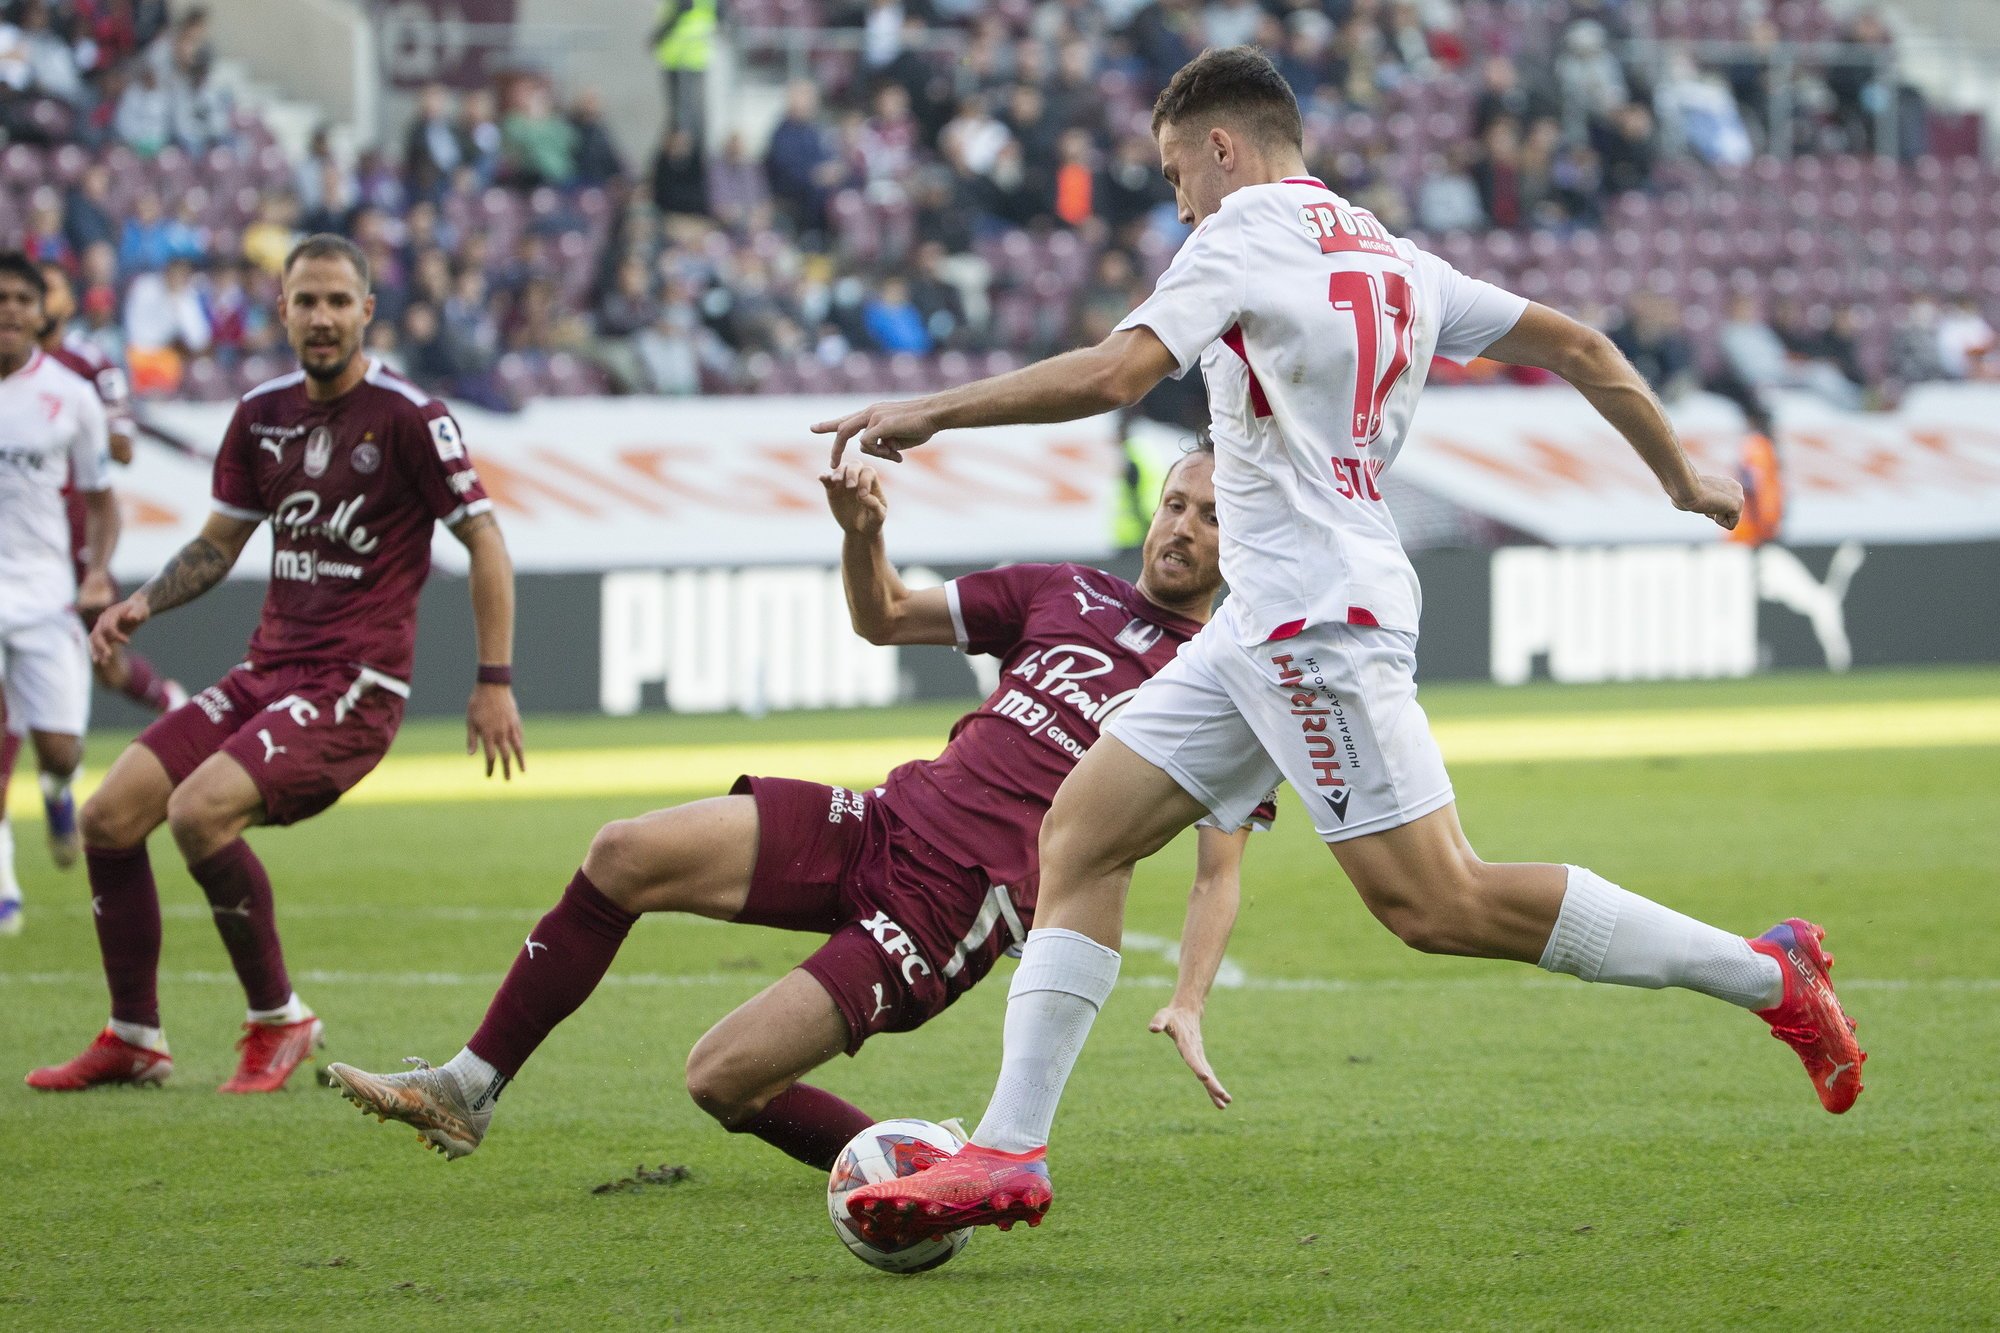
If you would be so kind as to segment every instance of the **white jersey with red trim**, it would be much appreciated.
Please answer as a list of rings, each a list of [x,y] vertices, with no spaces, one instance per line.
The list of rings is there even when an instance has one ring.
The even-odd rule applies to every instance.
[[[1455,271],[1311,178],[1238,188],[1191,235],[1149,298],[1118,326],[1151,328],[1176,359],[1178,378],[1199,361],[1206,381],[1217,457],[1215,475],[1223,573],[1232,592],[1224,614],[1238,641],[1248,646],[1319,623],[1346,622],[1417,631],[1421,601],[1418,584],[1376,480],[1401,449],[1433,356],[1469,361],[1512,328],[1526,309],[1525,299]]]
[[[104,408],[94,387],[37,348],[20,369],[0,380],[0,627],[33,622],[71,605],[77,592],[71,560],[70,533],[62,489],[73,474],[78,490],[97,493],[110,487],[108,443]]]

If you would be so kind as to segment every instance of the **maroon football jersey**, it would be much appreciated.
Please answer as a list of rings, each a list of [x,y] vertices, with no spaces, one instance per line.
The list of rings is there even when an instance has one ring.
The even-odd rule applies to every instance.
[[[1132,584],[1096,569],[1074,564],[1023,564],[957,578],[946,589],[962,650],[1002,658],[1002,680],[980,708],[958,721],[941,756],[901,766],[887,777],[882,798],[895,813],[951,859],[1009,886],[1023,912],[1032,906],[1040,826],[1057,790],[1109,718],[1198,631],[1199,625],[1154,607]]]
[[[413,667],[417,598],[429,571],[434,522],[452,523],[492,508],[467,453],[461,432],[445,405],[375,362],[359,385],[331,403],[308,398],[303,370],[269,381],[243,396],[216,459],[213,482],[214,506],[224,515],[252,521],[271,520],[274,541],[268,593],[259,624],[249,644],[249,661],[258,668],[308,662],[362,665],[406,683]]]
[[[131,436],[134,428],[130,404],[129,386],[124,372],[99,346],[72,330],[48,356],[92,384],[104,406],[108,434]],[[87,561],[86,536],[87,510],[83,495],[66,482],[64,492],[70,530],[72,556],[80,582]]]

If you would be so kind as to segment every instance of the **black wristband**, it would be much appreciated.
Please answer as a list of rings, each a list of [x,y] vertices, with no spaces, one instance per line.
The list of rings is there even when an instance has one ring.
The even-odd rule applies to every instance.
[[[511,685],[513,677],[510,665],[500,665],[480,664],[477,669],[476,680],[479,685]]]

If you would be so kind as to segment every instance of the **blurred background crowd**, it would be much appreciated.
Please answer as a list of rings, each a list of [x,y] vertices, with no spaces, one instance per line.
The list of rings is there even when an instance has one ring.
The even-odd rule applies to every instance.
[[[755,61],[760,31],[845,34],[792,57],[782,113],[767,129],[704,115],[699,75],[668,80],[664,127],[650,153],[622,153],[594,93],[518,69],[476,89],[423,88],[405,124],[358,148],[321,133],[288,154],[255,112],[215,85],[207,12],[162,0],[3,0],[0,20],[0,233],[76,275],[83,328],[128,362],[139,393],[223,398],[283,368],[272,308],[281,256],[303,231],[343,231],[374,258],[379,301],[372,350],[430,387],[501,410],[539,393],[919,391],[1100,338],[1142,296],[1184,237],[1147,131],[1151,100],[1173,70],[1204,47],[1253,42],[1271,52],[1301,97],[1310,166],[1327,184],[1456,264],[1605,326],[1666,394],[1706,385],[1753,407],[1767,388],[1798,387],[1848,407],[1886,404],[1912,382],[2000,375],[1991,316],[2000,315],[2000,179],[1982,158],[1979,118],[1936,111],[1895,72],[1893,27],[1872,8],[1810,0],[891,0],[745,0],[720,12]],[[1167,384],[1146,410],[1169,422],[1199,419],[1199,386]],[[663,45],[713,5],[668,2],[655,35]]]

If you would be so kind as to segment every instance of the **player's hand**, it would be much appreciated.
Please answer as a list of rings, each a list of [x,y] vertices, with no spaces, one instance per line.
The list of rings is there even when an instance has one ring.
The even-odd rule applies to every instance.
[[[142,590],[115,604],[107,607],[99,614],[91,631],[89,645],[93,661],[100,665],[109,664],[114,658],[118,649],[129,642],[132,634],[151,617],[149,601]]]
[[[814,433],[835,435],[829,466],[838,469],[850,440],[867,455],[900,462],[903,450],[920,445],[929,439],[937,428],[927,398],[900,402],[877,403],[847,416],[814,424],[811,429]]]
[[[1173,1040],[1181,1057],[1201,1084],[1216,1108],[1222,1109],[1230,1105],[1232,1098],[1216,1076],[1205,1055],[1199,1011],[1176,1004],[1170,1004],[1157,1011],[1147,1029],[1153,1033],[1167,1033]]]
[[[1741,484],[1732,478],[1697,473],[1693,493],[1675,498],[1676,507],[1683,511],[1704,514],[1726,530],[1733,530],[1738,525],[1744,501],[1744,494]]]
[[[484,751],[486,776],[492,776],[497,760],[504,780],[511,781],[512,770],[516,768],[525,773],[522,724],[514,694],[508,685],[476,685],[468,705],[466,754]]]
[[[85,574],[80,584],[76,600],[76,610],[86,618],[94,617],[105,610],[116,598],[116,589],[108,575],[102,572],[92,571]]]
[[[886,500],[880,484],[879,474],[870,466],[857,462],[850,462],[821,474],[820,479],[826,491],[829,506],[838,524],[844,531],[862,536],[871,536],[882,531],[886,518]]]

